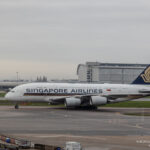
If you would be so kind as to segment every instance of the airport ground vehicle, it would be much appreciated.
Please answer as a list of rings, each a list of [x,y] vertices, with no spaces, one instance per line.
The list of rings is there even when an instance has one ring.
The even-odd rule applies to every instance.
[[[82,150],[81,144],[77,142],[66,142],[66,145],[65,150]]]

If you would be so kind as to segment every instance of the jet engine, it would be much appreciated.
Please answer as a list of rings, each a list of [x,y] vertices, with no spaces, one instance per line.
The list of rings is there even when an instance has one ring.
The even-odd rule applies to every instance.
[[[77,98],[66,98],[65,103],[66,108],[67,107],[71,107],[80,106],[81,104],[81,100]]]
[[[107,98],[106,97],[98,96],[92,96],[90,101],[90,105],[97,106],[105,104],[107,104]]]

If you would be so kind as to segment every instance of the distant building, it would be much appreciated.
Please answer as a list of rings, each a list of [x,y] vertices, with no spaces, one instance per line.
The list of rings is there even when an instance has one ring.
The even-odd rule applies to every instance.
[[[130,83],[135,79],[136,79],[139,74],[143,71],[148,64],[134,64],[116,63],[109,63],[91,62],[86,62],[86,64],[79,64],[77,69],[77,73],[79,82],[84,82],[101,83]]]
[[[26,80],[27,81],[21,81],[19,80],[18,82],[14,81],[10,80],[12,81],[8,80],[4,80],[6,81],[1,81],[0,84],[0,91],[8,91],[13,88],[19,85],[25,84],[30,82]]]
[[[60,79],[62,80],[56,79],[51,80],[52,83],[78,83],[78,80],[76,79]]]
[[[48,82],[47,77],[43,76],[43,77],[40,76],[39,78],[38,76],[36,82]]]

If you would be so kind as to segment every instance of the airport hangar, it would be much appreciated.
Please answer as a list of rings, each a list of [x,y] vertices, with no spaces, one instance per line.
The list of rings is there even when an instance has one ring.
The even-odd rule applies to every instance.
[[[14,82],[9,81],[5,82],[7,81],[3,82],[5,81],[2,82],[1,80],[0,85],[0,91],[4,91],[8,92],[9,90],[10,89],[11,89],[19,85],[24,84],[29,82],[16,82],[18,81]]]
[[[78,81],[80,82],[87,83],[108,83],[129,84],[136,79],[139,75],[149,64],[134,64],[116,63],[109,63],[91,62],[86,62],[86,64],[79,64],[77,69]]]

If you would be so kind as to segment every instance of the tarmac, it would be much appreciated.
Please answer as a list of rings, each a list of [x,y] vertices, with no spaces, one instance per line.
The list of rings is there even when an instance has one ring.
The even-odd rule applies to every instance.
[[[21,106],[20,109],[16,110],[11,106],[0,106],[0,133],[10,135],[27,139],[37,143],[64,146],[66,141],[76,141],[81,143],[85,150],[142,150],[150,150],[150,116],[132,116],[124,115],[124,113],[135,112],[141,112],[139,113],[149,112],[150,114],[150,109],[128,108],[100,108],[97,110],[79,110],[71,109],[69,110],[62,107],[37,107]]]

